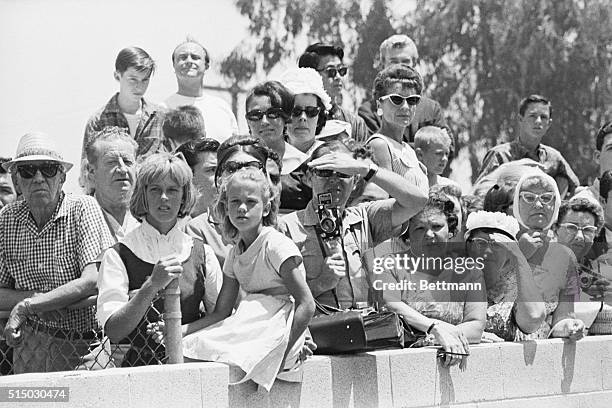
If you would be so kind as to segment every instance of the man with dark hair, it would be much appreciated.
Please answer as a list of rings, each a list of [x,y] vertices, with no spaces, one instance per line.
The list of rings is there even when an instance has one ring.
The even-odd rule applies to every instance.
[[[414,42],[407,35],[393,35],[382,42],[379,48],[379,55],[375,62],[375,69],[381,70],[395,64],[401,63],[414,68],[418,62],[418,51]],[[404,141],[412,143],[416,132],[422,127],[431,125],[443,128],[447,128],[451,134],[443,117],[442,110],[439,103],[427,97],[422,95],[419,104],[417,105],[414,117],[410,125],[405,129],[404,136]],[[380,116],[377,115],[376,100],[370,99],[363,102],[358,110],[358,114],[364,121],[367,127],[369,135],[378,132],[382,123]]]
[[[583,197],[598,201],[600,197],[607,197],[607,195],[600,194],[600,181],[605,172],[612,170],[612,121],[607,121],[599,128],[595,136],[595,144],[594,161],[598,164],[599,170],[599,177],[594,180],[593,184],[577,193],[575,197]]]
[[[117,126],[126,130],[138,144],[137,157],[147,156],[163,149],[162,142],[163,138],[162,127],[164,113],[162,108],[144,99],[151,76],[155,70],[155,63],[146,51],[138,47],[129,47],[121,50],[116,59],[114,77],[119,83],[119,91],[97,112],[88,121],[85,129],[82,147],[82,161],[85,159],[85,149],[95,135],[108,126]],[[85,167],[82,162],[80,180],[81,187],[85,187],[86,176],[83,172]]]
[[[164,139],[163,143],[167,151],[174,152],[180,146],[188,142],[204,138],[206,136],[204,119],[198,108],[194,106],[186,105],[177,108],[167,112],[163,125]]]
[[[0,209],[12,202],[15,201],[16,197],[15,191],[12,182],[10,175],[1,165],[10,161],[10,159],[6,158],[0,157]]]
[[[367,130],[363,119],[347,111],[341,106],[343,98],[342,91],[344,87],[343,78],[348,72],[347,66],[343,64],[344,52],[341,47],[329,44],[320,43],[316,43],[307,47],[305,51],[300,57],[298,61],[298,66],[304,68],[311,68],[316,70],[321,75],[326,93],[331,97],[332,103],[332,107],[328,114],[328,119],[333,119],[348,122],[351,126],[351,136],[354,140],[363,142],[367,137]]]
[[[550,101],[539,95],[530,95],[519,103],[518,128],[518,136],[517,140],[495,146],[488,151],[483,160],[477,183],[482,179],[501,165],[513,161],[528,158],[542,164],[544,171],[556,180],[562,198],[568,193],[572,193],[579,184],[579,179],[558,150],[541,143],[543,137],[551,126],[552,120],[552,109]]]
[[[185,41],[178,45],[172,53],[172,61],[178,85],[178,91],[165,99],[164,103],[167,108],[172,109],[186,105],[192,105],[199,109],[204,119],[207,136],[221,142],[227,139],[234,134],[238,133],[237,121],[228,103],[222,99],[204,92],[205,88],[203,80],[205,73],[210,66],[210,56],[204,46],[194,39],[188,37]]]

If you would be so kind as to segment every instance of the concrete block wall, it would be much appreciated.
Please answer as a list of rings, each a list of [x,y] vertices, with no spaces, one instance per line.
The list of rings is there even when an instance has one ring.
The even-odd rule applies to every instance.
[[[374,407],[419,408],[442,406],[447,407],[478,408],[549,407],[612,408],[612,336],[592,336],[573,343],[557,339],[534,342],[473,345],[466,370],[442,367],[436,359],[436,350],[432,348],[376,351],[357,355],[316,356],[305,363],[302,383],[277,381],[269,393],[250,382],[238,385],[228,385],[242,375],[238,369],[215,363],[195,363],[179,365],[112,369],[94,372],[84,371],[19,375],[0,377],[0,387],[29,386],[57,386],[70,387],[70,403],[46,403],[45,407],[207,407],[256,408],[299,407],[368,408]],[[38,407],[40,403],[18,405]]]

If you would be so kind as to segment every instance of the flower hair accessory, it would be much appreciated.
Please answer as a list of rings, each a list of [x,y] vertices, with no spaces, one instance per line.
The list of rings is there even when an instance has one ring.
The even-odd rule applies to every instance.
[[[498,230],[516,240],[516,235],[520,229],[518,221],[513,217],[500,212],[490,212],[481,210],[470,214],[467,219],[466,224],[466,232],[465,237],[468,238],[472,232],[478,229],[493,229]]]

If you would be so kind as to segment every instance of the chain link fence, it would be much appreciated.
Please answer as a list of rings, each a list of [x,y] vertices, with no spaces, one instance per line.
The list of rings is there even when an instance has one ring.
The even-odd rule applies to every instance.
[[[164,319],[164,309],[168,310],[168,303],[164,304],[164,296],[160,295],[150,304],[144,317],[133,332],[117,344],[112,343],[108,337],[104,336],[101,330],[82,333],[76,333],[69,330],[50,328],[29,319],[21,328],[23,332],[23,340],[15,347],[10,347],[1,335],[10,312],[0,312],[0,371],[0,375],[7,375],[23,373],[80,370],[98,370],[117,367],[129,367],[166,364],[170,361],[165,346],[156,342],[153,334],[147,333],[147,326],[151,323],[164,322],[167,329],[171,327]],[[176,310],[172,315],[179,318],[179,325],[174,327],[180,327],[180,305],[178,305],[178,316]]]

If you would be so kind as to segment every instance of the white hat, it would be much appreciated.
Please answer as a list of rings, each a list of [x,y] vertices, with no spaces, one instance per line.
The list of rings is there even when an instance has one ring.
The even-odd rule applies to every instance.
[[[518,221],[513,217],[500,212],[490,212],[481,210],[469,214],[466,223],[466,229],[465,238],[469,237],[472,232],[478,229],[493,229],[498,230],[515,239],[516,239],[516,235],[520,229]]]
[[[292,93],[295,95],[302,94],[314,94],[321,100],[324,105],[326,110],[330,110],[332,106],[331,103],[331,99],[324,89],[322,79],[318,72],[311,68],[292,68],[283,73],[278,80]]]
[[[3,163],[1,167],[10,172],[15,164],[33,161],[51,161],[59,163],[64,167],[64,173],[72,168],[72,163],[64,161],[62,156],[58,151],[55,145],[51,139],[47,134],[40,132],[32,132],[22,136],[18,144],[15,157],[10,161]]]
[[[331,120],[327,120],[325,124],[320,133],[316,135],[316,139],[324,139],[333,136],[339,135],[344,132],[347,136],[351,136],[352,132],[352,128],[350,123],[344,121],[332,119]]]

